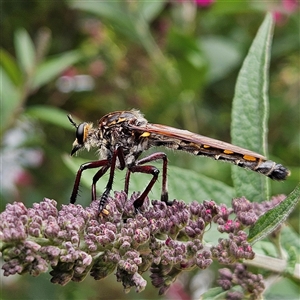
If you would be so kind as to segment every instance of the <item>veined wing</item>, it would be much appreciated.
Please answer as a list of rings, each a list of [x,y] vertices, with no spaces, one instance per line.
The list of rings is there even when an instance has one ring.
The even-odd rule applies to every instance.
[[[187,130],[183,130],[179,129],[169,126],[158,124],[153,124],[149,123],[143,126],[129,125],[130,128],[136,130],[140,131],[146,134],[148,133],[152,136],[155,135],[172,138],[180,140],[189,142],[197,145],[202,148],[209,149],[210,147],[221,150],[225,153],[236,153],[245,156],[253,157],[259,159],[266,160],[266,158],[260,154],[244,148],[240,147],[215,139],[200,135],[200,134],[193,133]]]

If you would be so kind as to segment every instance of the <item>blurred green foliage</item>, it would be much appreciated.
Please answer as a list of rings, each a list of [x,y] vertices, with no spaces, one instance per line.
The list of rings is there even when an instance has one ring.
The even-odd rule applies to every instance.
[[[103,115],[111,111],[135,108],[141,110],[150,122],[166,124],[230,142],[231,106],[239,70],[266,12],[277,10],[282,13],[275,26],[270,64],[269,93],[270,110],[269,115],[268,150],[270,158],[290,168],[293,175],[284,183],[272,182],[272,194],[290,192],[299,180],[300,127],[299,112],[299,21],[297,13],[284,11],[281,2],[236,2],[216,1],[211,6],[203,8],[187,1],[133,1],[107,2],[71,1],[61,2],[41,1],[3,2],[1,25],[1,122],[0,126],[2,166],[1,212],[8,202],[22,201],[29,205],[46,197],[52,198],[62,204],[68,204],[75,174],[64,155],[70,152],[74,136],[74,129],[65,116],[69,113],[83,120],[95,122]],[[114,299],[128,298],[135,299],[154,297],[150,288],[142,295],[123,295],[121,287],[110,289],[114,281],[96,282],[89,280],[82,284],[73,283],[65,287],[52,286],[46,275],[36,279],[26,276],[21,280],[14,278],[12,282],[6,281],[2,299],[105,299],[105,295],[116,295]],[[219,180],[231,189],[232,184],[229,165],[179,153],[168,152],[170,164]],[[90,190],[83,186],[80,199],[83,205],[89,204]],[[297,211],[290,220],[297,231],[298,225],[298,216]],[[86,160],[95,159],[95,153],[83,153]],[[92,81],[91,85],[86,85],[85,79]],[[181,173],[174,168],[176,176]],[[177,196],[170,190],[171,197]],[[89,287],[90,295],[85,293]]]

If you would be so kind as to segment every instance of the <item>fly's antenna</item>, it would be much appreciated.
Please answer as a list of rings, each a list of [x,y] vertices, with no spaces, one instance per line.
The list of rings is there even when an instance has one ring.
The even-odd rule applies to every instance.
[[[78,126],[74,121],[72,118],[72,117],[70,114],[68,115],[67,116],[72,125],[76,128],[78,128]]]

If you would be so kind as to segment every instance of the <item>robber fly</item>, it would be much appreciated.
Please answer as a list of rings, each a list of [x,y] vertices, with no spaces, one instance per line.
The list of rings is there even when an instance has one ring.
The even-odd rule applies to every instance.
[[[167,157],[165,153],[161,152],[154,153],[141,159],[138,159],[142,152],[154,146],[163,146],[171,149],[185,151],[195,155],[204,156],[231,163],[243,168],[257,172],[276,180],[285,180],[290,172],[283,166],[265,158],[264,156],[251,151],[231,144],[207,137],[184,130],[177,129],[169,126],[149,123],[139,111],[135,110],[129,111],[118,111],[107,114],[100,119],[96,128],[90,123],[85,122],[77,125],[68,114],[68,118],[76,129],[76,136],[71,153],[72,156],[80,149],[87,149],[94,148],[98,149],[100,160],[85,163],[81,165],[77,173],[70,201],[71,203],[75,203],[78,192],[82,172],[87,169],[99,168],[92,180],[92,200],[96,200],[96,182],[110,169],[109,179],[104,192],[100,200],[99,208],[99,212],[106,211],[105,206],[110,192],[112,188],[115,169],[117,168],[121,170],[127,168],[124,191],[128,194],[130,173],[142,173],[151,174],[152,178],[144,190],[134,202],[135,209],[138,209],[143,203],[145,199],[158,177],[159,171],[155,166],[145,164],[158,160],[162,160],[162,187],[161,200],[169,204],[167,186]]]

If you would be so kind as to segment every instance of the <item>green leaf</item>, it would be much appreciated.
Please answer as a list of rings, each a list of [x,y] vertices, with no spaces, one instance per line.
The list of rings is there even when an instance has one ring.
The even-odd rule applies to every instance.
[[[176,61],[177,72],[180,74],[181,81],[180,86],[183,91],[185,90],[191,95],[201,87],[206,77],[207,69],[207,60],[202,51],[201,46],[195,39],[189,36],[183,34],[176,29],[172,29],[169,33],[168,38],[168,46],[172,54],[178,57]]]
[[[250,228],[249,232],[248,241],[252,244],[265,237],[275,230],[276,228],[284,222],[300,200],[300,182],[298,185],[288,197],[278,205],[271,210],[261,216],[255,224],[255,225]]]
[[[208,36],[199,38],[199,44],[208,62],[209,66],[208,80],[211,82],[215,82],[223,78],[228,74],[240,63],[241,57],[241,52],[237,46],[237,44],[227,38],[220,36],[213,35],[215,36]]]
[[[290,275],[293,276],[297,270],[295,270],[295,267],[298,262],[299,253],[296,248],[297,247],[291,247],[288,249],[288,253],[287,258],[288,256],[286,272]]]
[[[237,145],[264,155],[266,154],[266,150],[268,107],[268,98],[267,94],[268,86],[268,72],[270,56],[270,47],[273,29],[273,17],[268,13],[255,38],[239,73],[235,89],[235,95],[233,100],[231,129],[232,143]],[[237,196],[245,196],[253,201],[261,201],[267,199],[268,189],[267,184],[267,178],[254,173],[250,173],[240,168],[232,167],[232,176]]]
[[[180,168],[173,166],[168,166],[168,187],[170,200],[174,199],[183,200],[188,203],[194,200],[200,202],[212,199],[219,203],[226,203],[230,205],[233,194],[233,189],[221,182],[209,178],[190,170]],[[131,174],[129,190],[129,195],[134,191],[143,191],[151,179],[151,175],[147,174]],[[69,156],[63,156],[64,163],[74,172],[74,177],[80,165],[88,161],[81,158],[72,158]],[[124,190],[124,185],[125,171],[118,171],[115,172],[113,188],[114,191],[119,191]],[[81,181],[85,186],[90,187],[92,182],[92,178],[96,172],[95,170],[86,170],[83,175]],[[150,199],[160,199],[161,187],[161,176],[158,181],[154,186],[149,195]],[[105,178],[100,179],[97,185],[98,194],[104,191],[108,178],[107,178],[109,171],[104,176]],[[156,163],[154,164],[159,168],[162,166]]]
[[[142,0],[144,1],[140,1],[136,2],[139,6],[139,9],[145,20],[149,23],[155,19],[161,13],[167,2],[166,0],[154,1]]]
[[[215,287],[210,289],[203,294],[201,295],[200,299],[207,300],[221,300],[226,298],[226,296],[227,292],[225,291],[220,287]]]
[[[30,75],[34,72],[35,66],[35,48],[33,43],[29,35],[25,29],[18,29],[15,34],[15,47],[17,59],[20,66],[23,71],[26,75]]]
[[[69,0],[68,2],[72,8],[83,10],[96,15],[102,19],[105,19],[110,22],[110,25],[114,26],[121,32],[130,38],[134,38],[139,35],[136,31],[136,27],[135,25],[138,20],[132,16],[137,16],[138,15],[143,17],[148,23],[152,21],[163,9],[167,1],[138,1],[134,3],[129,3],[118,1],[113,1],[89,2]]]
[[[67,117],[68,114],[69,113],[56,107],[49,106],[45,105],[36,105],[34,106],[30,106],[30,107],[26,109],[25,114],[33,118],[36,118],[43,121],[56,125],[69,130],[73,130],[74,132],[74,127],[72,126],[71,125]]]
[[[73,51],[67,52],[59,55],[46,61],[42,63],[37,67],[36,71],[32,80],[32,89],[38,89],[43,85],[49,82],[55,78],[59,75],[65,70],[69,67],[78,62],[83,56],[80,51],[75,50]]]
[[[19,68],[18,67],[15,60],[11,54],[9,53],[4,49],[0,49],[0,63],[7,75],[16,86],[18,86],[21,84],[22,80],[22,75]]]
[[[280,240],[281,243],[285,250],[286,248],[287,252],[289,248],[294,247],[296,248],[298,253],[300,253],[300,246],[299,239],[299,235],[296,230],[297,230],[296,228],[294,229],[290,226],[284,226],[281,231]]]
[[[97,2],[89,1],[80,1],[68,0],[69,3],[72,8],[82,10],[90,13],[96,15],[105,21],[109,21],[110,25],[127,36],[132,39],[136,39],[137,37],[136,31],[134,25],[134,21],[131,14],[128,10],[128,3],[124,3],[117,1],[95,1]]]
[[[158,68],[167,68],[167,72],[166,76],[171,80],[173,80],[173,68],[170,67],[167,59],[163,55],[151,34],[147,21],[160,9],[160,3],[156,4],[152,3],[151,6],[152,11],[148,11],[147,19],[144,18],[145,12],[144,10],[147,6],[150,7],[150,3],[146,4],[146,3],[114,1],[79,1],[69,0],[70,6],[75,9],[86,11],[97,16],[101,19],[101,22],[106,22],[107,26],[112,26],[116,31],[131,39],[134,43],[138,43],[142,45]]]
[[[227,0],[223,1],[215,1],[214,5],[211,6],[210,11],[211,14],[218,18],[220,16],[218,15],[224,16],[237,15],[248,14],[252,11],[254,10],[253,7],[253,2],[249,1],[231,1],[229,6],[229,2]],[[256,9],[254,13],[257,13]]]
[[[1,107],[1,134],[9,126],[13,119],[13,116],[17,107],[19,106],[22,100],[20,89],[14,85],[7,73],[4,71],[0,65],[1,83],[1,92],[0,90],[2,106]]]
[[[279,280],[274,281],[272,285],[264,292],[264,298],[262,298],[267,300],[267,299],[271,300],[276,299],[283,299],[294,300],[299,299],[299,280],[294,280],[294,281],[289,278],[280,276],[282,277],[277,279],[279,279]]]

